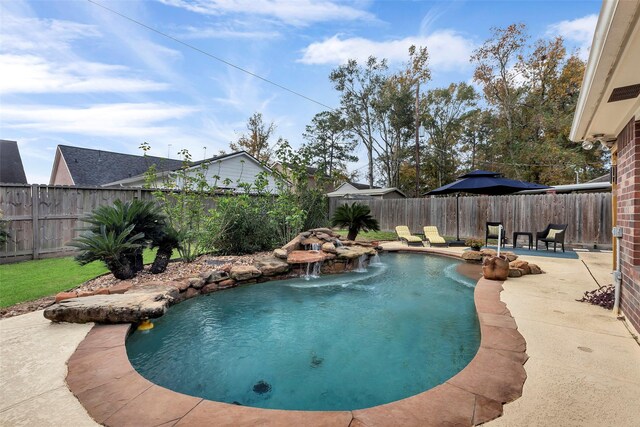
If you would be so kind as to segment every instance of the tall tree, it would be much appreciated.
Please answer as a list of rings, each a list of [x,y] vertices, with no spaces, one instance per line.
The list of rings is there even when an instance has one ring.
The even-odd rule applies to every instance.
[[[429,144],[425,159],[433,166],[429,172],[431,185],[441,186],[454,179],[457,174],[460,160],[456,148],[459,144],[465,120],[473,114],[478,96],[473,87],[465,83],[451,83],[448,88],[439,88],[428,91],[425,101],[425,113],[423,121]]]
[[[325,111],[314,115],[311,124],[307,125],[303,136],[308,142],[300,148],[311,163],[318,168],[322,175],[327,176],[334,181],[339,177],[345,176],[347,172],[347,163],[359,161],[353,153],[357,144],[347,126],[345,118],[337,111]]]
[[[230,142],[230,148],[235,151],[244,150],[264,164],[268,164],[273,154],[273,150],[269,143],[269,139],[272,135],[276,127],[274,123],[266,124],[263,120],[262,114],[255,112],[248,120],[246,126],[247,132],[241,135],[236,143]]]
[[[386,79],[385,73],[388,67],[384,59],[380,61],[371,55],[364,66],[359,65],[356,60],[351,59],[345,64],[332,71],[329,77],[335,87],[341,94],[341,105],[348,127],[365,147],[367,151],[368,163],[368,181],[371,188],[373,187],[374,176],[373,175],[376,125],[375,120],[375,113],[373,105],[374,100],[381,89]]]

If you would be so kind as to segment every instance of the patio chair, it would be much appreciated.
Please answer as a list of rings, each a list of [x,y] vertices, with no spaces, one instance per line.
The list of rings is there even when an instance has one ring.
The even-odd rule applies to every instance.
[[[403,241],[407,243],[407,245],[416,244],[422,246],[422,240],[419,236],[412,235],[408,227],[406,226],[395,226],[395,230],[398,237],[398,240]]]
[[[443,245],[447,246],[445,239],[440,235],[436,226],[425,226],[423,228],[425,239],[431,245]]]
[[[556,246],[559,242],[562,247],[562,251],[565,252],[564,242],[565,238],[565,234],[568,224],[550,224],[542,231],[536,233],[536,250],[538,250],[538,241],[542,241],[545,242],[546,248],[548,251],[549,247],[549,243],[553,243],[554,247],[554,252],[556,252]]]
[[[485,246],[488,246],[488,239],[501,239],[502,246],[506,245],[506,232],[503,225],[501,236],[499,236],[499,226],[503,224],[500,222],[486,222],[485,235]]]

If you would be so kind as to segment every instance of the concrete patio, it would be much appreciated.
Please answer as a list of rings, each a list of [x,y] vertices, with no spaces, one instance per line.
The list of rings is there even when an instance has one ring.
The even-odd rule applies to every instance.
[[[502,296],[527,342],[527,352],[530,358],[525,366],[527,377],[522,398],[504,406],[504,416],[489,424],[512,426],[535,425],[595,426],[600,425],[633,426],[640,418],[640,406],[637,399],[640,394],[640,347],[622,322],[616,319],[607,310],[574,301],[586,291],[597,287],[586,266],[601,284],[610,283],[610,253],[579,253],[579,260],[536,257],[523,258],[541,266],[547,274],[511,279],[505,282]],[[64,383],[67,370],[66,362],[90,329],[91,325],[53,324],[42,317],[42,311],[0,321],[0,379],[5,386],[0,393],[0,425],[5,426],[83,426],[96,425]],[[456,254],[463,248],[445,248],[437,251]],[[385,244],[386,249],[408,249],[396,243]],[[413,251],[431,251],[426,248],[409,248]]]

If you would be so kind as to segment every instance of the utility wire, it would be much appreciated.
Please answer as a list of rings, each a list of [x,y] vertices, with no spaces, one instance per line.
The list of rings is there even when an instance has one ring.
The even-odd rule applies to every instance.
[[[92,0],[86,0],[90,3],[125,19],[158,34],[184,46],[225,64],[226,65],[236,69],[252,76],[297,96],[333,111],[335,109],[323,103],[266,78],[234,64],[210,53],[185,42],[150,26],[110,8]]]

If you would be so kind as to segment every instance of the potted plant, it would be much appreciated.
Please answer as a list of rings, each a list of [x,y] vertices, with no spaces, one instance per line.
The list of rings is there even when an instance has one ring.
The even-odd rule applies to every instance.
[[[480,251],[480,250],[483,245],[483,241],[479,239],[474,238],[470,238],[465,241],[465,245],[470,247],[472,250],[476,251]]]

